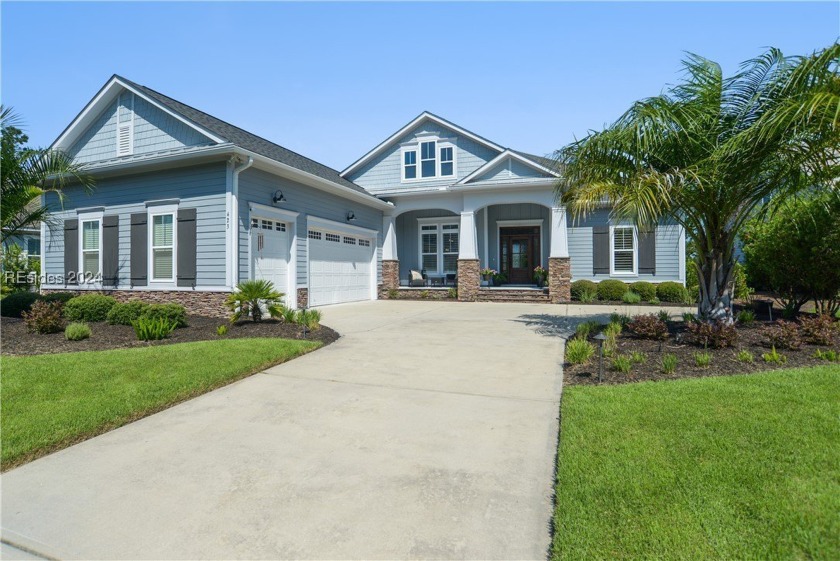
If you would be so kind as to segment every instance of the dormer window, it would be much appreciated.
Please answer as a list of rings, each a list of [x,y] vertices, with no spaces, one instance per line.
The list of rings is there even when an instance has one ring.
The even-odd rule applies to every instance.
[[[402,149],[402,181],[428,180],[455,176],[455,152],[454,147],[449,141],[437,139],[432,140],[422,139],[418,142],[405,144]]]

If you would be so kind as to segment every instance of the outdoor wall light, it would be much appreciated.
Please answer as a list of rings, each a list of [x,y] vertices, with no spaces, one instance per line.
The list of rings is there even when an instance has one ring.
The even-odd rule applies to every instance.
[[[281,190],[278,190],[273,193],[272,199],[273,203],[277,204],[278,203],[286,202],[286,200]]]
[[[346,215],[346,218],[347,222],[351,222],[357,220],[353,211],[348,211]]]

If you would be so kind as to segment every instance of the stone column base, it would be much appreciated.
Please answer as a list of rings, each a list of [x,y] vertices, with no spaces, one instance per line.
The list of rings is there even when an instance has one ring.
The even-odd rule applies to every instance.
[[[459,259],[458,262],[457,284],[458,294],[458,300],[471,302],[476,300],[480,285],[480,267],[478,259]]]
[[[389,299],[389,292],[398,289],[399,285],[399,260],[382,260],[382,276],[383,282],[378,286],[379,299]]]
[[[551,303],[563,303],[570,302],[571,298],[570,289],[571,285],[570,258],[549,257],[548,278],[549,298]]]
[[[101,290],[61,290],[47,289],[40,291],[44,294],[58,292],[70,292],[79,295],[98,293],[113,297],[118,302],[122,303],[134,300],[139,300],[149,304],[156,304],[177,303],[184,306],[188,314],[207,317],[226,318],[231,314],[230,310],[226,307],[225,302],[230,292],[215,292],[196,290],[173,291],[153,290],[144,290],[140,288],[129,290],[110,290],[105,288]]]

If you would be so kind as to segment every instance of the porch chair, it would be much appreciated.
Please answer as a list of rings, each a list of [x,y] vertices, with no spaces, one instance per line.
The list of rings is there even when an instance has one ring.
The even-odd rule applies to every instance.
[[[408,277],[408,286],[413,287],[421,286],[425,286],[426,281],[421,272],[416,270],[410,270]]]

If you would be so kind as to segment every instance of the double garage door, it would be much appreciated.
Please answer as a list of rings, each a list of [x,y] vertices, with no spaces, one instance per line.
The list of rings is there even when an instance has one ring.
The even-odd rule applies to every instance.
[[[308,243],[309,306],[318,306],[371,299],[375,282],[372,263],[374,247],[373,239],[323,228],[310,228],[305,239],[299,238],[298,243]],[[270,280],[277,290],[289,294],[293,286],[290,276],[295,274],[291,267],[291,223],[263,217],[251,217],[251,253],[253,278]],[[294,301],[287,297],[287,304]]]
[[[371,265],[373,253],[373,245],[371,239],[320,229],[309,229],[308,234],[309,260],[309,305],[314,306],[371,299],[373,278]]]

